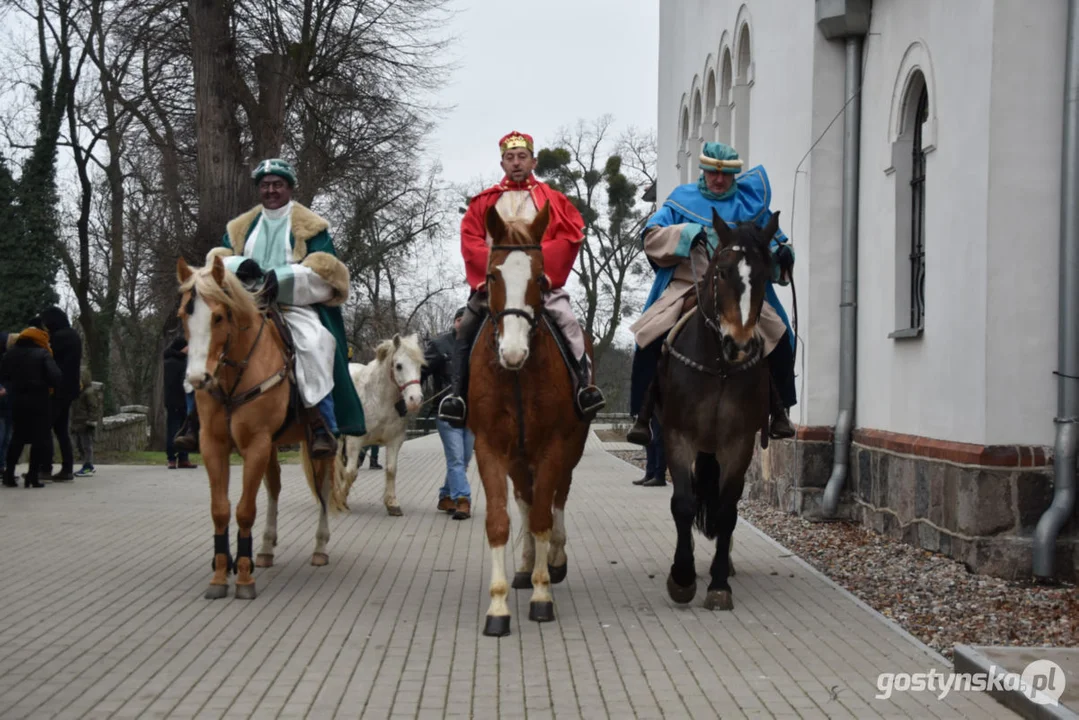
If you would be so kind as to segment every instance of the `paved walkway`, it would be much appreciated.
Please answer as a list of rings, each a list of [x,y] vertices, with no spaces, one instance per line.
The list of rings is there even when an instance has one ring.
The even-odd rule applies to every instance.
[[[0,491],[0,718],[312,717],[639,718],[784,717],[1015,717],[985,695],[951,694],[941,703],[930,693],[896,693],[887,701],[874,699],[878,672],[949,671],[946,663],[744,522],[735,533],[734,612],[712,613],[701,609],[705,579],[691,607],[674,606],[664,590],[675,538],[667,491],[632,487],[639,471],[606,453],[594,435],[577,474],[567,513],[569,577],[554,589],[557,621],[543,626],[527,621],[528,590],[513,593],[513,635],[499,640],[481,636],[489,573],[483,522],[485,502],[477,481],[474,519],[458,523],[433,510],[443,465],[437,436],[406,443],[398,486],[404,517],[388,518],[381,505],[381,474],[364,470],[353,489],[351,513],[333,519],[329,567],[310,567],[317,513],[298,466],[285,467],[277,565],[257,572],[259,596],[255,601],[203,600],[213,546],[205,473],[142,467],[100,467],[97,477],[38,490]],[[706,579],[710,554],[698,552],[698,573]]]

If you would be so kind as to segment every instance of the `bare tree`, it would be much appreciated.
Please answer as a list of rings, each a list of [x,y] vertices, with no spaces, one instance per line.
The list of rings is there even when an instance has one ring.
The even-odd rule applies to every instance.
[[[613,342],[621,321],[638,311],[639,284],[631,281],[642,277],[645,269],[640,259],[643,249],[639,235],[646,217],[639,201],[639,191],[655,180],[655,145],[653,137],[631,130],[620,138],[612,138],[613,117],[606,115],[589,124],[581,120],[572,130],[564,129],[550,148],[541,149],[537,155],[537,175],[567,195],[581,213],[586,223],[586,236],[573,272],[581,290],[576,300],[584,329],[595,338],[594,352],[598,363]]]

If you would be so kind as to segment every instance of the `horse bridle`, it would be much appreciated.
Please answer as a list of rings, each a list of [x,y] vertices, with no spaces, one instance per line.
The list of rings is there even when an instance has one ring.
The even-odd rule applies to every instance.
[[[706,366],[684,355],[676,350],[668,339],[664,344],[668,352],[677,359],[692,368],[703,372],[725,378],[732,373],[748,370],[757,365],[763,357],[763,352],[759,350],[754,356],[739,363],[731,364],[723,360],[721,356],[716,358],[722,367],[717,370]],[[697,301],[697,308],[703,319],[706,326],[715,333],[722,343],[724,334],[718,320],[709,316],[705,309],[701,300],[700,287],[701,281],[696,270],[693,247],[699,241],[695,240],[691,245],[689,255],[694,288]],[[713,313],[719,304],[718,295],[719,274],[721,269],[717,264],[711,275],[713,291]],[[757,322],[759,322],[763,307],[763,302],[757,312]],[[720,254],[732,248],[728,247],[723,249],[717,248],[715,252]]]
[[[499,335],[499,321],[508,316],[516,316],[525,319],[529,326],[529,337],[535,332],[539,321],[539,313],[534,312],[530,313],[527,309],[513,308],[506,308],[499,312],[492,314],[493,334],[496,341]],[[530,244],[528,245],[492,245],[489,250],[512,251],[541,251],[542,247],[538,244]],[[488,286],[495,277],[493,273],[487,272],[486,279]]]
[[[289,359],[286,352],[285,364],[279,371],[262,382],[238,395],[235,394],[241,382],[250,360],[262,337],[267,321],[267,314],[261,313],[261,323],[256,337],[244,359],[238,363],[227,356],[231,347],[233,320],[231,308],[226,307],[226,320],[229,325],[229,330],[212,377],[215,383],[207,392],[224,406],[227,421],[231,422],[231,415],[236,408],[253,400],[260,395],[268,391],[288,377]],[[234,369],[238,372],[235,381],[227,392],[222,389],[219,379],[219,374],[223,365]],[[192,286],[191,297],[184,309],[190,317],[192,313],[197,291]],[[236,328],[241,331],[250,328]]]

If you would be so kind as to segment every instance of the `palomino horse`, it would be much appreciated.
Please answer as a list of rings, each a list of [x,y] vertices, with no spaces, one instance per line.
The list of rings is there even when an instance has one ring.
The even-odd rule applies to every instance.
[[[335,482],[347,508],[347,496],[358,473],[361,448],[368,445],[384,445],[386,449],[385,482],[383,501],[389,516],[399,516],[403,514],[396,497],[395,484],[398,455],[407,435],[407,414],[415,414],[423,404],[421,373],[425,363],[424,354],[416,334],[403,337],[398,335],[377,345],[375,360],[366,364],[349,363],[350,374],[364,409],[367,433],[362,436],[342,436],[338,452],[342,462],[338,464]]]
[[[547,319],[543,316],[544,264],[540,243],[550,218],[547,204],[530,224],[518,221],[504,222],[494,206],[486,214],[486,227],[492,239],[487,270],[490,318],[477,336],[470,365],[468,424],[475,436],[474,451],[487,502],[486,531],[492,562],[489,609],[483,634],[503,637],[511,632],[504,550],[509,538],[509,516],[507,512],[507,475],[511,478],[523,525],[524,545],[521,564],[512,584],[516,588],[533,588],[529,618],[540,623],[555,619],[550,584],[563,581],[567,568],[564,510],[573,471],[582,456],[590,423],[577,417],[573,404],[572,382]]]
[[[692,525],[716,544],[705,608],[731,610],[733,605],[729,576],[735,574],[730,559],[732,536],[737,520],[737,504],[744,490],[744,475],[751,462],[756,433],[763,428],[767,434],[769,375],[757,326],[773,264],[768,243],[778,229],[778,211],[763,230],[747,222],[731,228],[713,210],[713,224],[719,243],[697,285],[697,307],[679,322],[666,341],[658,371],[641,411],[646,421],[657,404],[667,461],[675,489],[670,508],[677,528],[675,559],[666,583],[670,597],[678,603],[690,603],[696,592]]]
[[[288,418],[290,390],[293,381],[282,337],[235,275],[226,271],[220,257],[215,255],[211,265],[193,270],[182,257],[176,265],[182,299],[179,313],[189,342],[188,379],[195,388],[200,427],[199,443],[210,483],[212,517],[214,524],[214,574],[204,597],[212,599],[227,597],[229,571],[236,572],[236,598],[255,599],[256,593],[253,566],[271,567],[277,538],[277,506],[281,484],[277,445],[301,443],[304,471],[310,488],[321,506],[312,565],[321,566],[328,564],[327,546],[329,539],[328,506],[339,509],[339,499],[333,498],[334,458],[311,459],[308,453],[304,417]],[[243,491],[235,512],[238,528],[237,553],[235,564],[229,551],[228,525],[230,520],[229,481],[229,456],[234,447],[243,458]],[[264,475],[268,494],[266,525],[257,562],[252,561],[252,528],[256,514],[256,497]]]

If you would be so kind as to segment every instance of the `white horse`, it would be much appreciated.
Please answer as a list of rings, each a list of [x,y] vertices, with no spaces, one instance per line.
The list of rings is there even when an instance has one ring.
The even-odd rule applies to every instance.
[[[338,451],[342,462],[335,465],[338,476],[335,484],[340,490],[346,509],[348,494],[358,473],[361,448],[371,445],[384,445],[386,450],[384,504],[389,515],[398,517],[403,514],[396,497],[395,487],[398,453],[406,438],[408,414],[415,414],[422,405],[421,371],[425,363],[423,350],[415,334],[403,337],[398,334],[376,346],[376,359],[366,364],[349,363],[349,372],[363,406],[367,433],[361,436],[342,436]],[[407,414],[402,416],[398,409],[402,402]]]

